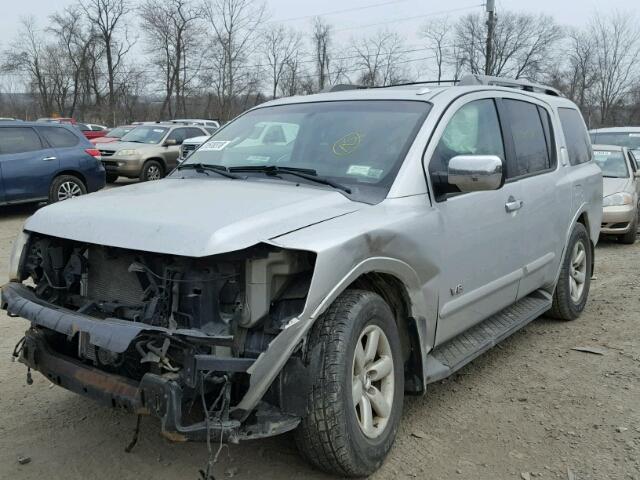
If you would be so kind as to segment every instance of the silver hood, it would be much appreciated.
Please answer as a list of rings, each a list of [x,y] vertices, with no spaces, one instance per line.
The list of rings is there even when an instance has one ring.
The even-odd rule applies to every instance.
[[[633,190],[630,187],[630,178],[617,178],[603,177],[603,198],[616,193],[626,191],[633,194]]]
[[[250,181],[219,179],[165,179],[159,181],[142,183],[103,191],[53,204],[37,211],[25,224],[25,230],[78,241],[137,250],[194,257],[200,257],[242,249],[295,230],[355,211],[366,206],[351,201],[339,193],[321,188],[274,181]]]

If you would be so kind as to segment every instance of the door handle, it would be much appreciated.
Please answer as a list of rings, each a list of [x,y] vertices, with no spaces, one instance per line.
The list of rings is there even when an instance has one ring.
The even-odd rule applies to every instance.
[[[41,160],[46,161],[50,161],[55,160],[58,158],[55,156],[48,156],[50,157],[45,157]]]
[[[505,208],[507,213],[512,212],[519,210],[523,206],[524,202],[521,200],[517,200],[513,197],[511,195],[508,199],[507,203],[505,204]]]

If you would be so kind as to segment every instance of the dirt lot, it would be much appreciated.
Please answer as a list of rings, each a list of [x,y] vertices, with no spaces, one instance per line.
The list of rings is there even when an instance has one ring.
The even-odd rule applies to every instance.
[[[565,479],[640,479],[640,243],[629,247],[612,242],[601,242],[596,251],[596,275],[587,309],[581,318],[570,324],[542,318],[475,361],[450,380],[430,386],[427,396],[408,398],[400,431],[393,451],[375,478],[494,479],[560,478]],[[0,479],[196,479],[207,458],[205,444],[170,444],[158,435],[158,421],[143,418],[140,442],[130,455],[123,450],[131,438],[136,418],[106,408],[54,386],[36,373],[32,387],[25,384],[26,367],[10,360],[11,351],[27,326],[25,320],[8,318],[0,313]],[[241,479],[326,478],[308,467],[299,457],[290,435],[268,440],[245,443],[223,451],[215,470],[216,478],[232,477]],[[0,276],[5,279],[6,262],[14,235],[34,207],[0,209]],[[582,353],[571,349],[580,346],[597,346],[604,355]],[[31,461],[23,466],[17,462],[18,456],[29,456]]]

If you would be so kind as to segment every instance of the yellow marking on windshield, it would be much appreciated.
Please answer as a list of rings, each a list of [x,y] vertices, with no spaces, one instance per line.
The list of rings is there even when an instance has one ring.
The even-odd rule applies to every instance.
[[[351,154],[358,148],[361,143],[364,134],[357,132],[353,132],[348,134],[336,141],[333,145],[332,150],[335,156],[346,156]]]

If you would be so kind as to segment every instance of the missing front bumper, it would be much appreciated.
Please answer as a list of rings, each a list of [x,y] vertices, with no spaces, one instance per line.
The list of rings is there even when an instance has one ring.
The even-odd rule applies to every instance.
[[[205,441],[208,437],[236,443],[241,440],[261,438],[277,435],[293,429],[299,424],[299,417],[284,414],[264,402],[260,404],[247,422],[242,423],[238,420],[231,418],[207,422],[202,421],[186,425],[183,419],[183,388],[175,381],[150,373],[145,374],[139,383],[129,379],[89,366],[57,353],[50,348],[42,332],[33,328],[27,331],[20,355],[19,360],[32,369],[40,372],[53,383],[78,394],[92,398],[103,405],[140,415],[151,415],[160,419],[163,436],[173,441]]]
[[[231,377],[236,373],[246,372],[254,364],[254,359],[217,357],[213,355],[195,355],[189,358],[180,381],[147,372],[139,382],[88,365],[52,349],[43,332],[52,331],[70,338],[79,333],[88,333],[92,343],[112,351],[124,352],[139,334],[148,332],[211,340],[224,345],[230,339],[212,336],[193,330],[169,330],[144,324],[110,319],[102,320],[48,304],[37,298],[31,289],[19,283],[9,283],[2,288],[2,306],[9,315],[22,317],[32,322],[32,328],[28,330],[19,359],[32,369],[39,371],[52,382],[78,394],[90,397],[104,405],[125,410],[134,414],[157,416],[161,421],[163,435],[174,441],[204,441],[208,435],[234,442],[240,440],[273,436],[294,429],[299,422],[299,417],[284,413],[262,400],[252,410],[230,408],[230,414],[224,421],[188,423],[184,418],[183,388],[197,388],[198,376],[208,372],[218,372]]]

